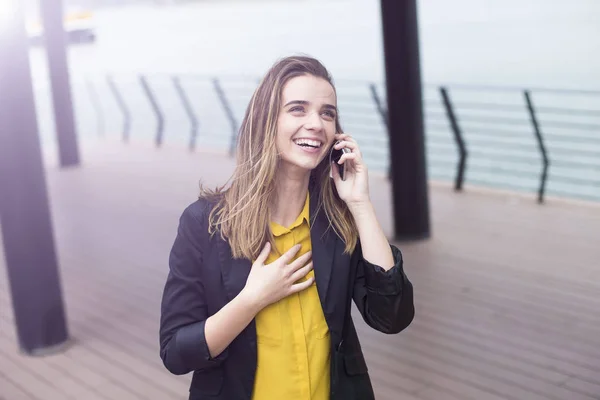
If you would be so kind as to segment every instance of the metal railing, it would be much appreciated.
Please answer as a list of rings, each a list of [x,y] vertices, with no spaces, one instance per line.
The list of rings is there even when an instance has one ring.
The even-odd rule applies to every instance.
[[[538,202],[542,203],[547,194],[600,201],[600,91],[458,85],[428,85],[423,85],[428,168],[429,178],[453,180],[455,191],[464,190],[464,183],[536,192]],[[221,149],[233,157],[240,123],[251,95],[258,82],[256,77],[217,77],[193,75],[169,76],[157,75],[143,76],[112,76],[87,78],[84,85],[76,85],[75,92],[88,97],[87,101],[95,117],[85,119],[86,123],[96,121],[98,133],[104,135],[120,114],[122,122],[120,132],[124,141],[135,135],[147,137],[147,132],[154,132],[153,139],[158,148],[167,140],[185,142],[190,150],[205,148]],[[356,136],[371,169],[387,172],[389,165],[386,101],[382,84],[372,82],[336,81],[341,119],[345,130]],[[90,126],[80,127],[80,132],[94,131]],[[103,85],[106,95],[101,93]],[[106,111],[112,107],[113,113]]]
[[[600,91],[568,90],[540,88],[519,88],[454,85],[441,87],[429,86],[428,91],[438,90],[447,121],[453,132],[459,157],[456,167],[455,188],[461,190],[463,178],[467,171],[467,154],[477,161],[468,168],[473,172],[479,172],[483,169],[496,175],[511,178],[511,182],[500,184],[493,179],[464,178],[474,183],[508,187],[520,190],[536,188],[538,202],[542,203],[548,191],[555,195],[600,200]],[[437,123],[440,119],[436,102],[429,100],[427,109],[428,135],[432,140],[438,138],[437,131],[445,131]],[[450,88],[458,101],[450,101]],[[518,181],[533,181],[525,185]]]

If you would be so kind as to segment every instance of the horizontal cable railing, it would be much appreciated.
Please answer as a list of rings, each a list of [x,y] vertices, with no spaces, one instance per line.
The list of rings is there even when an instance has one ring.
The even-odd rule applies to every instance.
[[[461,85],[427,85],[423,85],[423,97],[428,173],[430,178],[453,181],[456,190],[462,190],[466,183],[537,193],[540,204],[547,194],[600,201],[600,91]],[[114,74],[106,76],[73,77],[73,87],[78,128],[83,141],[95,131],[97,136],[118,135],[125,141],[133,138],[153,141],[159,148],[164,142],[184,144],[191,150],[202,148],[224,151],[233,157],[239,128],[249,101],[260,79],[252,76],[154,75]],[[343,80],[336,83],[342,128],[358,139],[370,169],[387,173],[389,168],[387,121],[387,104],[383,83]],[[37,85],[37,104],[43,143],[51,143],[52,115],[45,85]]]

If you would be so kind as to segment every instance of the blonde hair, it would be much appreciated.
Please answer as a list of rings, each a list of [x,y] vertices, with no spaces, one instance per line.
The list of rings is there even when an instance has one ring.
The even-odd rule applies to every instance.
[[[274,247],[274,238],[270,229],[271,216],[270,207],[275,195],[275,176],[279,159],[276,146],[277,122],[281,107],[282,89],[291,78],[306,75],[310,75],[327,80],[335,90],[331,76],[327,70],[318,60],[308,57],[287,57],[274,64],[261,81],[250,101],[240,128],[237,146],[237,165],[230,180],[231,184],[229,188],[225,189],[226,184],[212,191],[201,186],[200,197],[216,202],[209,215],[209,232],[212,236],[219,229],[222,239],[229,241],[233,258],[255,259],[268,239]],[[317,200],[317,210],[324,209],[329,225],[345,244],[345,253],[351,253],[354,249],[358,239],[355,223],[344,201],[340,199],[334,184],[329,177],[330,171],[329,157],[325,158],[311,173],[311,181],[316,187],[317,199],[311,198],[311,202]],[[342,132],[338,117],[336,115],[336,132]]]

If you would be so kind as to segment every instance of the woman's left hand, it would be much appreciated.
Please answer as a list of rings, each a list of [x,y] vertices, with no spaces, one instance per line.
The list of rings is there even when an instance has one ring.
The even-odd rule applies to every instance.
[[[334,168],[333,161],[331,166],[334,180],[337,191],[341,199],[350,207],[354,205],[364,204],[370,201],[368,181],[368,172],[358,145],[355,139],[346,134],[335,134],[335,141],[342,141],[334,146],[338,149],[346,148],[352,151],[342,155],[338,163],[340,164],[345,162],[345,175],[346,179],[342,180],[337,167]]]

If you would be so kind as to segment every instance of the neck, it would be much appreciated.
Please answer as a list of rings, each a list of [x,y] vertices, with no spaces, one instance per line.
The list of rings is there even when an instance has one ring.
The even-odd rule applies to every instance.
[[[271,220],[276,223],[285,227],[290,226],[296,219],[303,209],[308,191],[308,187],[310,172],[301,176],[278,176],[276,179],[276,195],[272,205]]]

